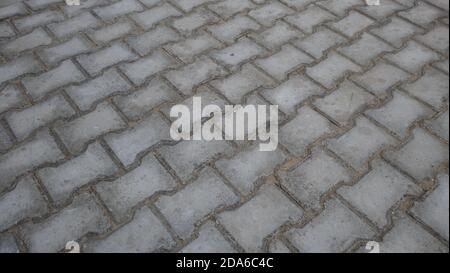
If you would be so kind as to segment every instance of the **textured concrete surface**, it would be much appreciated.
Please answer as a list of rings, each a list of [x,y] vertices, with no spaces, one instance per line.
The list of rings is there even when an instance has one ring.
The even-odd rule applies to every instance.
[[[449,25],[447,0],[381,0],[381,6],[366,6],[364,0],[83,0],[80,7],[67,7],[62,0],[0,1],[0,252],[61,252],[69,241],[77,241],[84,252],[364,252],[368,241],[379,242],[381,252],[448,252],[449,234],[449,101]],[[259,152],[257,143],[246,141],[172,141],[169,135],[170,106],[181,103],[191,105],[193,96],[202,96],[204,104],[278,104],[280,109],[280,144],[275,152]]]

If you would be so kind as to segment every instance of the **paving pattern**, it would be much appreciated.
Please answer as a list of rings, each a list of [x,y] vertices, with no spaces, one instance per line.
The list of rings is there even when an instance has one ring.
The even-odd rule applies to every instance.
[[[449,228],[449,62],[449,2],[445,0],[381,0],[381,6],[367,6],[360,0],[86,0],[78,7],[69,7],[59,0],[28,0],[0,6],[0,252],[64,252],[66,243],[73,240],[79,243],[83,252],[366,252],[366,242],[378,241],[382,252],[448,252]],[[280,144],[275,152],[259,152],[257,143],[249,141],[172,141],[169,135],[170,106],[180,103],[190,104],[194,95],[202,97],[204,104],[277,104],[280,108]]]

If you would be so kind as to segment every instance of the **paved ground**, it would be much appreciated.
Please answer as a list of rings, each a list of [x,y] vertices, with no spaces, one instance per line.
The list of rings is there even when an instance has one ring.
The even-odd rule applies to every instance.
[[[195,252],[200,251],[227,252],[364,252],[367,241],[379,241],[381,252],[448,252],[449,228],[449,178],[448,173],[449,127],[448,0],[382,0],[380,7],[366,7],[361,0],[86,0],[81,7],[68,7],[59,0],[28,0],[0,8],[0,252],[63,252],[67,241],[79,241],[83,251]],[[257,143],[238,142],[170,141],[170,105],[188,101],[194,94],[203,98],[204,103],[229,104],[278,104],[280,108],[280,146],[275,152],[259,152]]]

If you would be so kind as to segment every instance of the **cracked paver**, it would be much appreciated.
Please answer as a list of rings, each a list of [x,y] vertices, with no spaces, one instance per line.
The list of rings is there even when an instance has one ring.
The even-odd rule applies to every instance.
[[[75,240],[85,252],[364,252],[367,241],[378,241],[382,252],[449,252],[448,202],[449,142],[449,47],[448,2],[431,0],[381,0],[381,6],[366,6],[362,0],[81,0],[81,6],[69,7],[61,0],[0,1],[0,252],[61,252],[68,241]],[[170,107],[176,104],[191,105],[193,95],[220,106],[251,103],[279,105],[279,146],[275,152],[260,152],[255,141],[174,141],[169,138]]]

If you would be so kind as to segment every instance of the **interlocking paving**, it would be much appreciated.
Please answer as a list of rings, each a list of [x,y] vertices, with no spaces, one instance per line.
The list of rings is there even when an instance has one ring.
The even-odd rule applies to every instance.
[[[366,242],[378,241],[382,252],[448,252],[449,228],[449,100],[449,2],[445,0],[381,0],[381,6],[366,6],[363,0],[84,0],[79,7],[68,7],[60,0],[27,0],[4,3],[0,8],[0,252],[61,252],[69,241],[78,241],[85,252],[366,252]],[[280,109],[280,144],[275,152],[259,152],[257,143],[249,141],[172,141],[169,135],[170,106],[181,103],[190,105],[194,96],[201,96],[204,104],[278,104]]]

